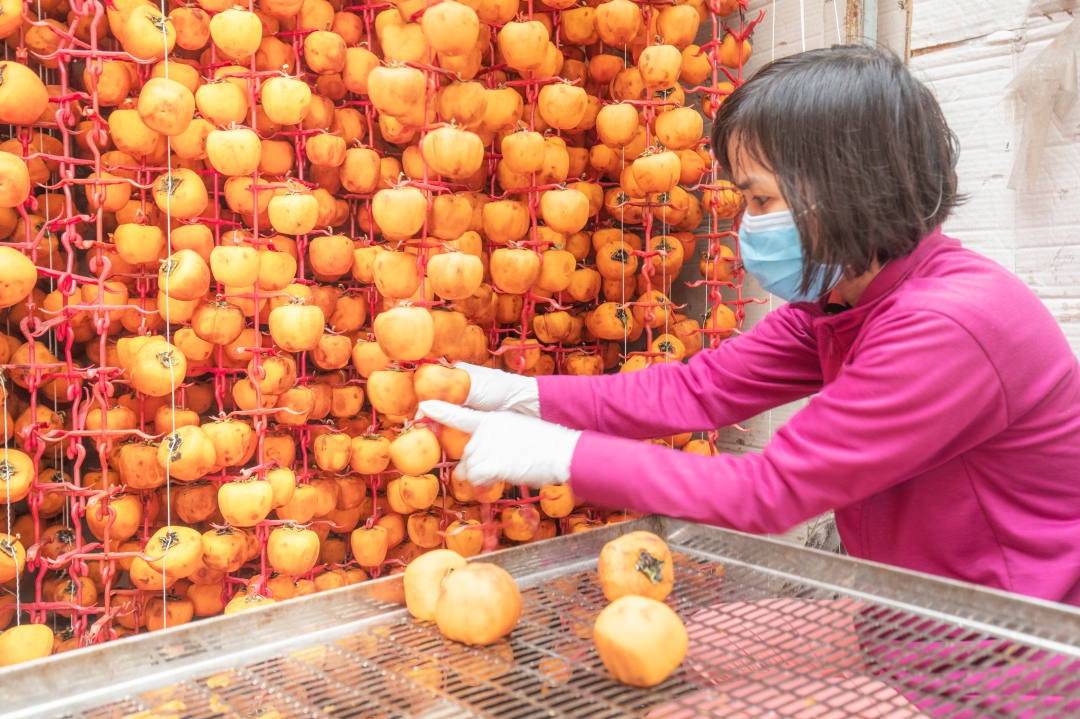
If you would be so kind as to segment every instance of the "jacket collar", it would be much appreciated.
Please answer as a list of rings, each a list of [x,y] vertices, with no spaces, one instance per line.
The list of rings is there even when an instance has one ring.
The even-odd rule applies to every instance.
[[[855,305],[856,308],[872,305],[884,297],[892,293],[905,279],[943,244],[949,240],[942,234],[940,225],[919,242],[915,249],[907,256],[891,260],[869,284]]]
[[[868,285],[855,305],[847,310],[834,315],[824,315],[824,301],[816,304],[818,317],[813,321],[817,326],[829,325],[833,330],[846,336],[852,332],[857,333],[866,318],[879,302],[893,293],[914,270],[920,266],[942,246],[955,240],[946,237],[939,226],[923,239],[909,255],[891,260]],[[854,334],[846,338],[853,341]]]

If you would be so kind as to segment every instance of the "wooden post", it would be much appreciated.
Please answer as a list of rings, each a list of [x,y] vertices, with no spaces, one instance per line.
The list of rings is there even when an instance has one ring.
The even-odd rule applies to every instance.
[[[872,46],[877,46],[877,32],[878,0],[847,0],[845,18],[846,40],[847,44],[864,44]]]
[[[905,63],[909,63],[911,58],[911,39],[912,21],[914,0],[906,0],[906,22],[905,45]]]

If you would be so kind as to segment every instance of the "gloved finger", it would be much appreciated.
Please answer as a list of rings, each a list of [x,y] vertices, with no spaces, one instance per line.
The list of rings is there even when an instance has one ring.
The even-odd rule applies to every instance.
[[[472,453],[468,450],[468,442],[465,448],[455,467],[456,470],[460,470],[463,476],[467,476],[467,472],[472,460]]]
[[[491,374],[494,370],[484,367],[463,362],[456,362],[453,367],[463,370],[469,375],[470,381],[469,393],[463,406],[475,408],[483,394],[482,386],[486,379],[491,380]]]
[[[558,480],[550,477],[526,477],[518,484],[526,484],[530,489],[538,490],[545,486],[556,484],[560,484]]]
[[[477,430],[486,415],[484,412],[470,409],[439,400],[424,400],[419,406],[417,417],[424,416],[432,419],[441,424],[452,427],[471,434]]]
[[[484,461],[482,460],[469,467],[467,476],[470,484],[481,486],[489,486],[501,481],[500,473],[498,470],[498,462],[494,461]]]
[[[474,437],[468,442],[455,469],[455,477],[474,485],[481,485],[475,470],[477,466],[486,463],[490,464],[491,459],[483,444],[476,442]]]
[[[470,469],[478,461],[477,450],[478,444],[471,439],[466,445],[455,469],[460,469],[462,477],[468,477]]]
[[[533,489],[538,489],[546,485],[554,484],[554,479],[549,476],[542,476],[519,471],[510,471],[503,461],[501,462],[497,461],[478,462],[471,467],[469,474],[474,484],[494,485],[498,481],[504,481],[509,484],[518,486],[524,485]]]
[[[414,415],[413,419],[416,420],[427,418],[438,420],[434,417],[425,412],[425,406],[429,406],[433,403],[437,402],[447,404],[438,400],[429,400],[420,403]]]

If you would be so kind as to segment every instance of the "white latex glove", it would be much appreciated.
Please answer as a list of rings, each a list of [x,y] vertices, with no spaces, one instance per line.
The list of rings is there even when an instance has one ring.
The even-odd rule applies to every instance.
[[[455,479],[475,485],[486,486],[502,481],[538,489],[544,485],[569,482],[572,457],[581,432],[535,418],[509,412],[481,412],[434,399],[420,402],[417,418],[428,417],[443,425],[453,427],[472,435],[454,472]]]
[[[471,380],[470,391],[464,406],[485,411],[509,411],[534,417],[540,417],[539,394],[538,384],[536,378],[526,377],[495,369],[458,362],[454,366],[467,372]]]

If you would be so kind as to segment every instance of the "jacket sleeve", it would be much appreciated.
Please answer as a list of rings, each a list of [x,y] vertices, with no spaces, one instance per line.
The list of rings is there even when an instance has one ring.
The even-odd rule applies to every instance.
[[[822,381],[812,314],[806,306],[786,305],[769,314],[746,334],[723,341],[716,350],[702,350],[687,363],[656,364],[643,371],[596,376],[547,376],[538,378],[541,418],[564,426],[637,439],[656,437],[674,433],[711,430],[744,420],[761,412],[810,395],[820,389]]]
[[[945,315],[921,312],[887,318],[859,347],[853,361],[841,370],[840,375],[779,431],[761,454],[699,456],[586,431],[576,446],[571,468],[571,482],[575,495],[604,506],[625,508],[758,533],[779,533],[826,510],[843,507],[873,495],[943,463],[996,435],[1008,425],[1007,407],[1001,381],[987,355],[967,331]]]

